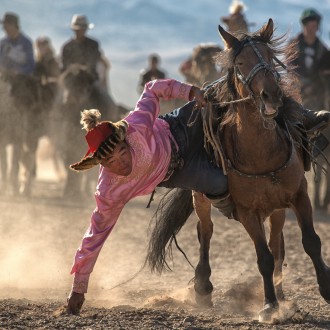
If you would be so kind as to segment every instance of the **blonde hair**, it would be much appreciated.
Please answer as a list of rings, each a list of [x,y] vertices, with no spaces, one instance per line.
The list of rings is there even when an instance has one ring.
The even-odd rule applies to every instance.
[[[233,1],[229,8],[229,13],[232,14],[236,14],[242,11],[247,9],[246,5],[241,1],[239,0],[233,0]]]

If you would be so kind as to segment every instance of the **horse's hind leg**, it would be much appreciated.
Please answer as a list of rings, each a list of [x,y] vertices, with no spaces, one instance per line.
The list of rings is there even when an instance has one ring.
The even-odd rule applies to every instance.
[[[323,207],[326,211],[327,210],[330,204],[330,175],[328,172],[325,176],[326,181],[325,194],[323,201]],[[328,169],[329,171],[329,168]]]
[[[319,287],[320,295],[325,299],[327,303],[330,303],[330,269],[323,260],[321,253],[321,241],[318,235],[316,234],[313,223],[312,208],[311,203],[309,197],[307,193],[307,183],[305,179],[302,187],[296,196],[292,203],[292,207],[297,217],[298,222],[302,232],[302,241],[305,252],[308,254],[312,261],[316,272],[317,280]]]
[[[284,238],[283,233],[283,229],[285,221],[285,209],[276,211],[271,215],[269,220],[270,224],[270,235],[268,244],[274,258],[275,263],[274,276],[275,288],[278,301],[279,300],[284,300],[284,295],[282,285],[282,269],[285,255]]]
[[[211,270],[209,262],[209,254],[210,242],[213,232],[213,224],[211,220],[211,203],[204,197],[202,193],[197,192],[193,192],[193,200],[195,211],[199,219],[197,226],[198,239],[200,244],[200,256],[198,264],[195,271],[194,287],[195,291],[196,301],[199,305],[208,306],[212,306],[212,296],[213,286],[211,282],[210,283]]]

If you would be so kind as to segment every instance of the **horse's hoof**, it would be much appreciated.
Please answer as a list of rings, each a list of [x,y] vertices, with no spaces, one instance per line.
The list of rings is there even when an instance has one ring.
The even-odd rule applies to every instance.
[[[278,315],[279,307],[277,303],[269,303],[264,306],[264,307],[259,313],[259,322],[270,323],[271,323],[274,321],[274,317],[277,313]]]
[[[330,268],[327,267],[326,274],[326,279],[322,282],[323,285],[319,285],[319,291],[324,300],[329,304],[330,304]]]
[[[203,307],[208,307],[206,308],[213,307],[212,296],[212,294],[202,295],[198,294],[195,290],[195,300],[198,306]]]

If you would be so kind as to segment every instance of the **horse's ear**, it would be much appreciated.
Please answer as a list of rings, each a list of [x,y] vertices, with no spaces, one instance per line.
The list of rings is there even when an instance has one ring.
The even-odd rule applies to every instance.
[[[260,30],[260,37],[268,42],[269,41],[270,41],[273,35],[274,30],[274,26],[273,21],[270,17],[268,23],[263,26]]]
[[[225,46],[225,48],[230,49],[234,47],[237,43],[239,43],[238,39],[226,31],[219,25],[218,26],[218,30],[220,35],[224,42]]]

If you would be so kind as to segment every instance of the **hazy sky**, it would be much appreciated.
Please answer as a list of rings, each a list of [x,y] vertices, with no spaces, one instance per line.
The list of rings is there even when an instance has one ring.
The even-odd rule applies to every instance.
[[[139,72],[147,63],[147,56],[153,52],[158,52],[162,59],[162,66],[170,77],[183,79],[178,70],[181,61],[189,55],[193,47],[202,42],[209,42],[222,44],[217,32],[217,26],[220,22],[220,17],[228,14],[228,9],[232,0],[120,0],[25,0],[1,0],[1,16],[6,11],[13,11],[19,14],[22,28],[33,40],[41,35],[47,35],[52,39],[56,52],[60,53],[61,45],[71,37],[70,24],[72,15],[76,13],[86,14],[91,22],[95,23],[95,28],[88,33],[100,42],[103,50],[112,63],[110,74],[111,92],[117,101],[133,106],[138,98],[137,87]],[[272,16],[279,34],[288,32],[293,36],[300,31],[299,17],[304,8],[314,7],[322,13],[323,17],[320,35],[325,43],[330,45],[329,33],[330,29],[330,0],[246,0],[247,9],[246,14],[248,21],[256,25],[250,29],[257,29]]]

